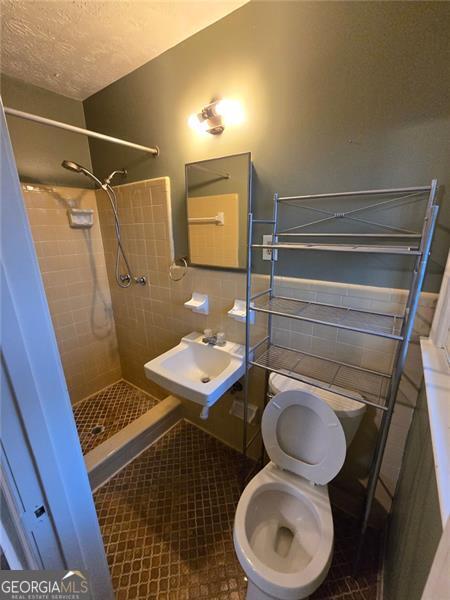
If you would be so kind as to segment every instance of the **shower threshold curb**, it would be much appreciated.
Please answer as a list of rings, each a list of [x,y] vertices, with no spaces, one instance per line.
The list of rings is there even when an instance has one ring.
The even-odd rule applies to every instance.
[[[84,458],[92,491],[94,492],[133,460],[182,419],[181,410],[181,401],[173,396],[168,396],[140,417],[87,453]]]

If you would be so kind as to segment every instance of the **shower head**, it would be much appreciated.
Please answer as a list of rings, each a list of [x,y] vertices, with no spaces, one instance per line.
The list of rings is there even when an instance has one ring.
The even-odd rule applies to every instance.
[[[69,170],[79,173],[83,172],[84,169],[85,168],[73,161],[66,160],[62,160],[61,166]]]
[[[127,171],[126,169],[122,169],[120,170],[116,170],[111,173],[104,181],[104,184],[107,185],[111,185],[111,182],[116,175],[121,175],[119,176],[126,177],[127,175]]]
[[[69,170],[77,173],[81,173],[90,178],[100,187],[103,187],[102,182],[92,173],[88,169],[77,163],[73,161],[67,160],[63,160],[61,164],[62,167]]]
[[[101,187],[110,186],[112,180],[116,175],[120,175],[126,178],[127,174],[126,169],[116,170],[111,173],[104,181],[103,183],[92,173],[88,169],[77,163],[73,161],[67,160],[62,160],[61,166],[69,170],[77,173],[81,173],[95,181],[97,185]]]

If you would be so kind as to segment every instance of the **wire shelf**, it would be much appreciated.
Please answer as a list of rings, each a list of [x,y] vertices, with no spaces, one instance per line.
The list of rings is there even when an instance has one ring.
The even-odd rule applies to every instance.
[[[280,296],[269,298],[260,298],[253,303],[252,307],[255,311],[302,320],[318,324],[336,327],[397,340],[403,339],[401,335],[403,316],[371,312],[344,307],[295,299]]]
[[[338,394],[342,396],[367,404],[386,411],[386,401],[391,377],[388,375],[312,355],[307,353],[275,345],[271,345],[256,352],[251,364],[257,367],[272,371]]]

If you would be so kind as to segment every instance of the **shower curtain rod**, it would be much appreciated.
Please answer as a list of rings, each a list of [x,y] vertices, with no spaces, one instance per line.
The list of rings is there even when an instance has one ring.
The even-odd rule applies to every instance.
[[[24,119],[65,130],[75,133],[125,146],[154,155],[155,157],[159,155],[159,147],[149,147],[137,144],[124,140],[86,129],[82,128],[29,113],[14,109],[15,108],[4,107],[5,114]]]

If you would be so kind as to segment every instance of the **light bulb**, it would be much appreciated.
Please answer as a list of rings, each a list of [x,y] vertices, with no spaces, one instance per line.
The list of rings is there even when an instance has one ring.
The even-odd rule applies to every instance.
[[[204,133],[207,131],[208,125],[206,120],[204,120],[200,119],[198,114],[197,113],[193,113],[189,116],[188,120],[188,124],[191,128],[199,133]]]
[[[223,99],[218,101],[214,108],[215,113],[222,118],[223,123],[225,126],[230,125],[236,125],[240,124],[244,121],[245,117],[244,111],[242,106],[240,102],[236,100],[228,99]]]

